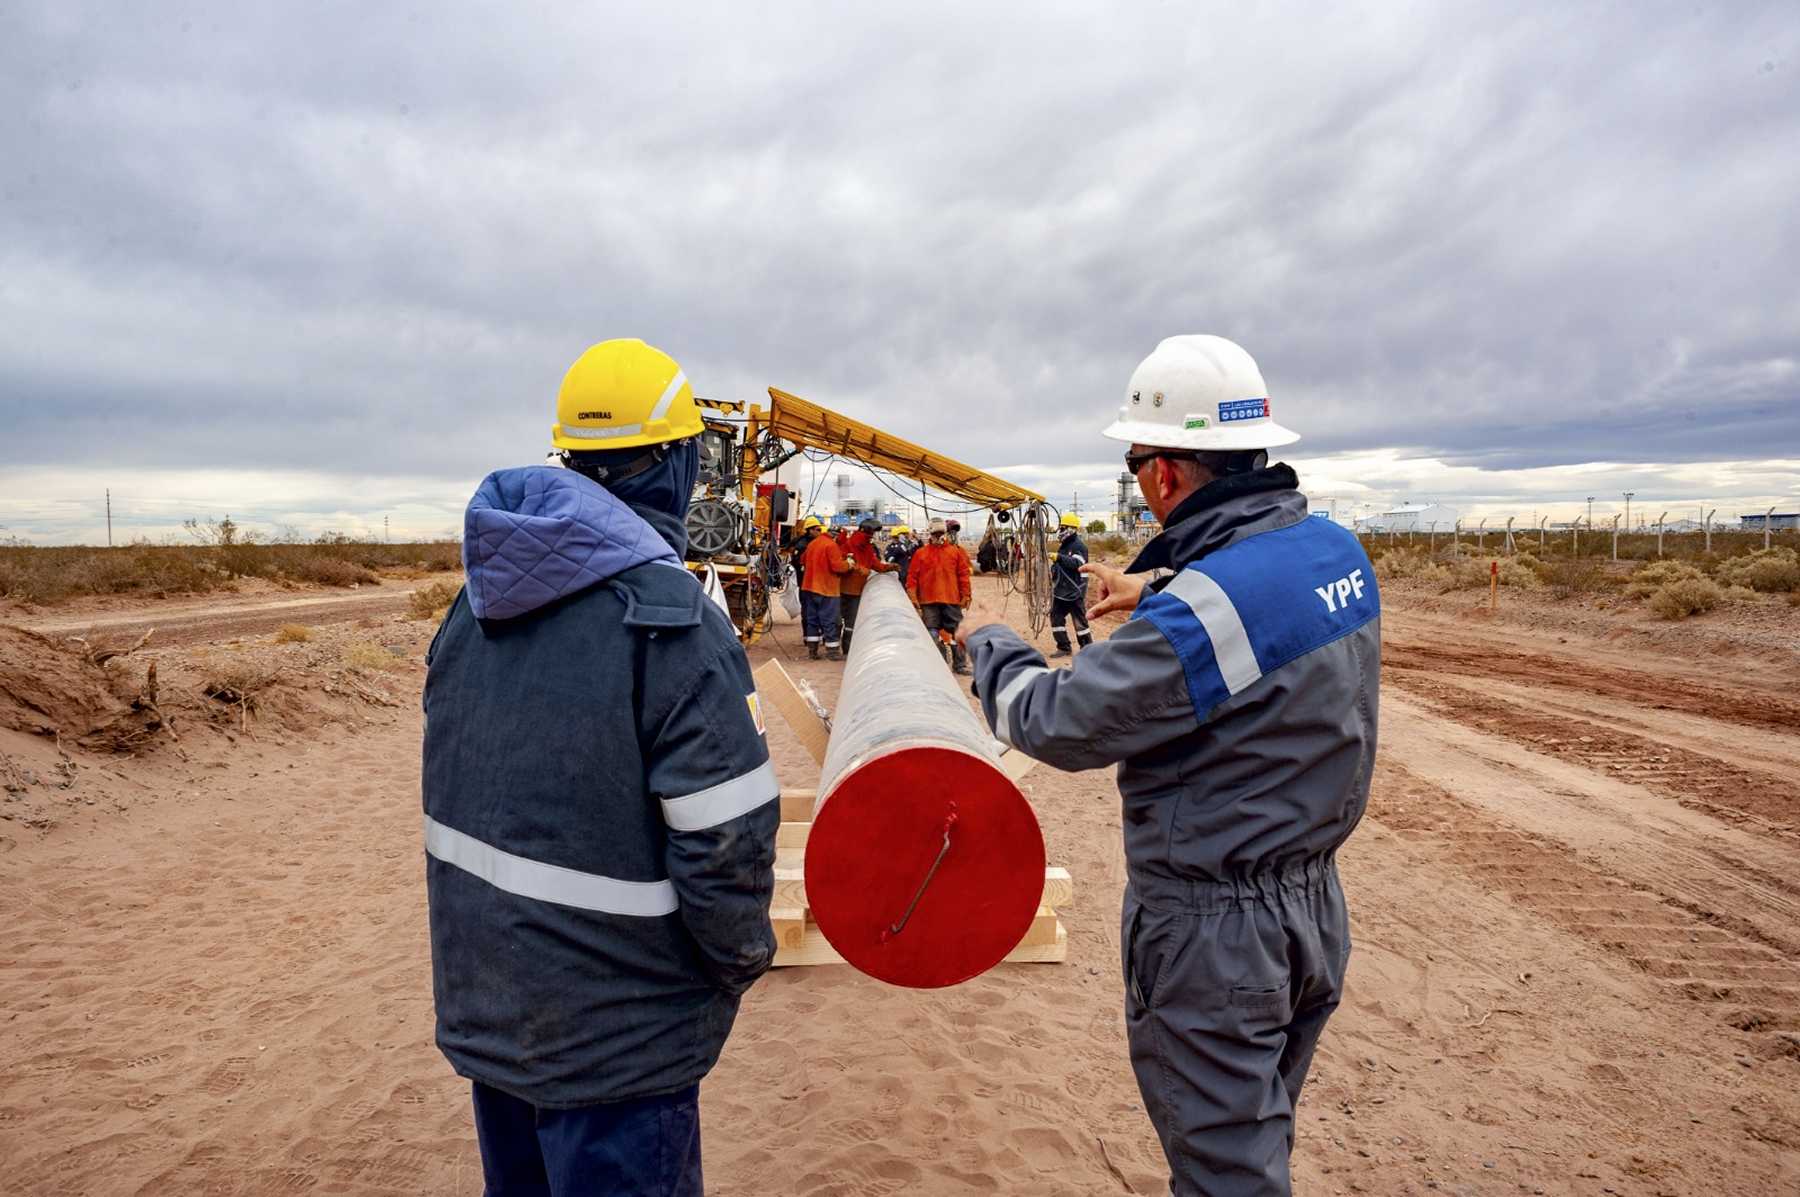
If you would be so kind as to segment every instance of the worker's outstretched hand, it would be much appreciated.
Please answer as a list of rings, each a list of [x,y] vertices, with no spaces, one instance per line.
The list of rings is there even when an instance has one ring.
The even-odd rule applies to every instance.
[[[1087,613],[1090,620],[1117,611],[1131,612],[1135,609],[1148,581],[1148,575],[1127,573],[1114,567],[1095,563],[1080,565],[1080,572],[1098,583],[1098,591]]]
[[[971,604],[965,608],[963,617],[955,634],[956,643],[966,650],[969,636],[980,628],[1003,622],[998,613],[978,604]]]

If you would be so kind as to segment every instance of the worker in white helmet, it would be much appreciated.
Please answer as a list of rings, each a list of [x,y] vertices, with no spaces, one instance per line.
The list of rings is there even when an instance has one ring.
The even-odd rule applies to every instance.
[[[1364,811],[1375,750],[1379,668],[1379,598],[1371,564],[1353,535],[1329,521],[1310,518],[1293,469],[1268,463],[1267,450],[1299,439],[1275,421],[1267,388],[1251,355],[1223,337],[1181,336],[1167,339],[1136,368],[1108,437],[1130,444],[1124,459],[1163,530],[1125,571],[1089,563],[1082,571],[1099,584],[1090,616],[1127,611],[1131,618],[1063,669],[1054,669],[1011,629],[969,618],[961,634],[973,658],[976,691],[998,740],[1068,771],[1118,763],[1128,872],[1121,931],[1129,1044],[1140,1090],[1166,1154],[1173,1194],[1287,1195],[1295,1109],[1320,1034],[1341,996],[1351,941],[1334,855]]]

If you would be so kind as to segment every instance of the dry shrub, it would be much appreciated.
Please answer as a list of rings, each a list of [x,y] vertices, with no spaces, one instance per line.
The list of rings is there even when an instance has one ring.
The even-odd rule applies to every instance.
[[[388,671],[400,668],[404,661],[387,649],[368,641],[356,641],[347,646],[343,654],[343,663],[350,669],[363,672]]]
[[[1724,594],[1726,601],[1736,603],[1755,602],[1761,597],[1756,591],[1748,587],[1734,584],[1724,588]]]
[[[1613,588],[1613,579],[1603,562],[1596,558],[1560,559],[1545,566],[1541,572],[1555,597],[1562,599],[1601,592]]]
[[[304,643],[311,640],[313,634],[311,629],[305,625],[293,624],[282,625],[275,635],[274,640],[277,644],[292,643]]]
[[[1491,561],[1499,561],[1499,584],[1511,588],[1533,590],[1543,587],[1543,582],[1527,558],[1516,557],[1465,559],[1448,568],[1440,567],[1445,575],[1441,584],[1443,591],[1489,587],[1492,570]]]
[[[1377,578],[1384,581],[1413,579],[1432,584],[1447,585],[1452,582],[1452,573],[1448,568],[1433,561],[1425,551],[1413,549],[1394,549],[1381,554],[1375,562]]]
[[[195,543],[186,545],[137,543],[115,548],[76,546],[36,546],[0,540],[0,595],[36,603],[56,602],[76,595],[121,593],[157,595],[205,593],[229,588],[233,577],[248,576],[340,586],[378,583],[377,568],[410,567],[437,572],[461,569],[460,545],[455,541],[393,545],[331,537],[312,544],[270,543],[235,527],[228,537],[223,524],[195,522]]]
[[[240,729],[246,728],[259,709],[264,692],[275,683],[279,671],[239,661],[220,664],[212,663],[201,681],[200,690],[203,695],[223,706],[225,710],[208,713],[222,715],[235,711]]]
[[[1793,549],[1781,546],[1767,550],[1757,549],[1746,555],[1727,559],[1716,567],[1715,576],[1722,584],[1746,586],[1762,593],[1789,593],[1800,589],[1800,555]]]
[[[240,661],[220,663],[212,663],[201,681],[200,690],[206,697],[231,705],[254,706],[256,697],[274,683],[278,670],[265,669]]]
[[[1713,581],[1702,576],[1677,578],[1657,589],[1649,598],[1649,607],[1661,618],[1672,620],[1683,619],[1691,615],[1712,610],[1725,601],[1725,592]]]
[[[328,586],[377,585],[381,579],[365,566],[338,556],[319,553],[300,556],[283,564],[283,573],[294,580]]]
[[[415,590],[409,596],[409,618],[420,620],[440,620],[459,593],[461,588],[447,581],[438,581]]]
[[[1134,551],[1134,546],[1122,535],[1115,533],[1092,536],[1087,541],[1091,555],[1099,555],[1103,554],[1114,557],[1126,557]]]
[[[1685,562],[1666,560],[1651,563],[1640,568],[1632,574],[1624,589],[1628,598],[1648,598],[1672,583],[1706,579],[1704,573],[1696,567]]]

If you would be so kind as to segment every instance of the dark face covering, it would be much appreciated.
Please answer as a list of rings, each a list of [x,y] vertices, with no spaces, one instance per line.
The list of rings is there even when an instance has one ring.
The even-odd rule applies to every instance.
[[[664,538],[678,554],[685,554],[687,540],[685,522],[700,464],[699,443],[697,437],[670,445],[664,459],[641,472],[626,478],[600,483],[629,506]],[[626,466],[643,455],[643,447],[615,451],[583,453],[573,467],[587,474],[583,467],[616,468]]]

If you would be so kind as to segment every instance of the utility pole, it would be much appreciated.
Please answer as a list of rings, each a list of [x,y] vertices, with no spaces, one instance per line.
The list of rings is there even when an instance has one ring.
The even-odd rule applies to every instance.
[[[1629,533],[1631,529],[1630,512],[1630,502],[1633,497],[1635,492],[1623,492],[1625,503],[1624,522],[1626,530]]]
[[[112,521],[110,502],[110,488],[106,488],[106,501],[107,543],[109,548],[113,546]]]
[[[384,543],[391,543],[389,520],[389,516],[384,513]]]
[[[1588,524],[1591,531],[1592,523],[1592,506],[1595,496],[1586,496],[1587,508],[1587,516]]]

